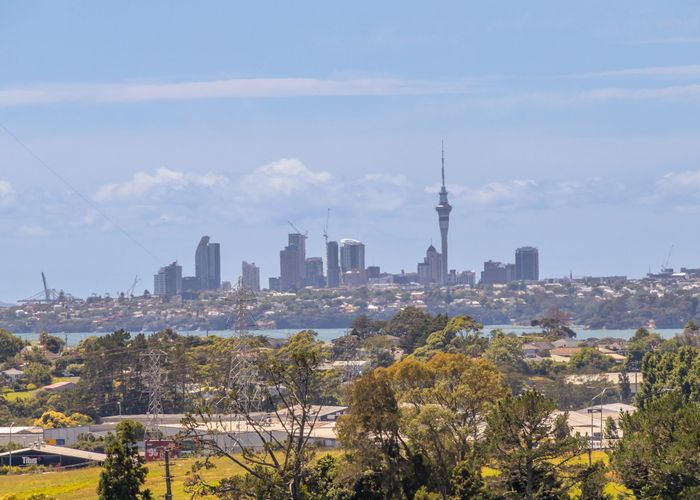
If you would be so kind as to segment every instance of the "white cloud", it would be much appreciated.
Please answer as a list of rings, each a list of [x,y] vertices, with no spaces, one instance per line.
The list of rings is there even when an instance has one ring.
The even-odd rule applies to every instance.
[[[402,207],[407,201],[409,194],[410,184],[407,178],[403,175],[394,175],[374,173],[365,175],[356,182],[351,183],[351,187],[350,192],[353,196],[356,208],[362,211],[393,211]]]
[[[280,196],[287,197],[305,192],[310,189],[328,185],[331,180],[331,174],[325,171],[314,172],[297,159],[282,159],[257,167],[249,174],[243,177],[238,184],[239,199],[257,201],[265,199],[275,199]]]
[[[19,229],[19,233],[24,236],[37,237],[46,236],[50,234],[48,230],[43,227],[36,225],[22,225]]]
[[[665,174],[657,183],[657,187],[661,194],[666,195],[689,194],[697,196],[700,192],[700,170],[694,171],[689,170],[680,172]]]
[[[447,187],[452,204],[462,204],[492,210],[504,210],[533,208],[537,209],[579,205],[594,202],[598,204],[609,203],[617,203],[626,197],[625,185],[596,177],[592,177],[579,180],[548,181],[537,181],[529,179],[519,179],[507,181],[490,182],[483,186],[474,188],[460,185],[451,185]],[[426,192],[435,193],[439,190],[439,186],[428,186]]]
[[[6,181],[0,180],[0,204],[10,203],[15,200],[15,192],[10,183]]]
[[[448,192],[452,193],[456,199],[471,205],[504,209],[517,207],[538,205],[539,201],[538,186],[534,180],[523,179],[525,180],[515,180],[504,182],[491,182],[479,188],[473,188],[457,185],[449,186]],[[425,191],[434,192],[438,191],[432,186]]]
[[[179,191],[192,186],[211,188],[221,183],[227,182],[227,178],[212,173],[200,174],[177,171],[162,167],[156,169],[155,173],[139,172],[134,175],[131,180],[120,183],[107,184],[100,187],[94,197],[98,201],[103,202],[130,199],[141,197],[160,189]]]
[[[171,83],[125,84],[93,84],[53,85],[0,89],[0,107],[6,107],[64,102],[124,102],[234,98],[294,97],[302,96],[420,95],[433,94],[462,93],[469,90],[469,80],[461,80],[445,82],[404,80],[388,78],[368,78],[343,80],[308,78],[251,78]]]

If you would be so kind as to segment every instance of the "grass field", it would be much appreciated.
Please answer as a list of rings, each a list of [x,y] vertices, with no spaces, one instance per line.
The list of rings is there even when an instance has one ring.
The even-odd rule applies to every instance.
[[[1,395],[9,401],[13,401],[19,398],[30,399],[37,393],[43,389],[39,388],[34,390],[28,391],[12,392],[8,392]],[[51,384],[59,382],[70,381],[77,382],[79,379],[79,377],[53,377]]]
[[[0,476],[0,500],[5,496],[17,495],[21,499],[36,494],[46,494],[62,500],[82,500],[96,498],[96,490],[101,469],[97,466],[69,471],[51,472],[24,475]],[[171,460],[171,473],[174,478],[172,486],[174,499],[190,497],[184,490],[184,483],[194,459]],[[146,486],[150,489],[155,498],[163,498],[165,492],[164,465],[159,462],[150,462]],[[226,459],[215,459],[216,469],[204,472],[204,478],[214,481],[218,478],[226,477],[241,473],[242,469]],[[618,483],[609,482],[605,491],[619,498],[633,498],[630,491]],[[607,454],[598,451],[593,453],[593,460],[607,462]],[[482,472],[485,477],[498,474],[496,470],[485,467]],[[574,487],[570,493],[574,500],[581,495]],[[321,451],[318,456],[325,453],[340,454],[340,450]],[[587,462],[587,454],[579,458],[582,463]]]
[[[20,500],[35,494],[45,494],[63,500],[83,500],[97,498],[96,491],[101,469],[99,466],[68,471],[50,472],[36,474],[0,476],[0,500],[5,496],[16,495]],[[171,460],[171,474],[173,477],[172,490],[174,499],[190,498],[184,489],[184,482],[195,459]],[[164,465],[159,462],[148,462],[149,472],[147,478],[146,487],[150,489],[155,498],[163,498],[165,491],[165,474]],[[226,477],[241,473],[242,469],[226,459],[213,459],[217,467],[202,474],[205,478],[213,482],[219,478]],[[325,450],[316,455],[320,457],[325,453],[340,454],[341,450]]]

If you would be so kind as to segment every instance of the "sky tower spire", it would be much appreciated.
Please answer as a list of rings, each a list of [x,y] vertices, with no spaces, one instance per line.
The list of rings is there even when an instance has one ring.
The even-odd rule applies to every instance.
[[[445,188],[445,168],[444,147],[444,140],[442,140],[441,143],[441,149],[442,153],[441,157],[442,169],[441,168],[442,176],[442,185],[443,191]]]
[[[441,280],[444,285],[448,284],[448,240],[449,216],[452,208],[448,201],[448,195],[445,184],[444,149],[444,141],[442,141],[441,169],[442,179],[442,186],[439,195],[439,202],[436,208],[439,218],[439,225],[441,236],[442,268],[442,275]]]

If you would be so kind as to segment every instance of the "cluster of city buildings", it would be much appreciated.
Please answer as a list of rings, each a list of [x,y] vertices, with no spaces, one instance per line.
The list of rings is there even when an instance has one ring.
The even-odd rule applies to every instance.
[[[365,245],[360,241],[348,238],[329,242],[326,234],[325,257],[306,255],[306,235],[298,231],[288,234],[287,244],[280,252],[280,276],[269,278],[268,289],[272,291],[294,292],[305,287],[320,288],[358,287],[370,284],[418,284],[425,287],[438,286],[475,285],[477,280],[475,271],[457,271],[448,267],[448,242],[449,220],[452,207],[449,202],[445,181],[444,152],[442,158],[442,184],[436,208],[441,239],[440,252],[431,244],[414,272],[402,272],[398,274],[382,273],[379,266],[365,266]],[[181,295],[185,298],[196,297],[199,292],[225,288],[231,285],[221,281],[220,264],[220,244],[210,242],[209,236],[203,236],[195,252],[195,277],[182,277],[182,267],[176,262],[161,268],[154,278],[154,293],[159,296],[170,297]],[[523,247],[516,250],[514,265],[490,260],[485,262],[480,282],[484,284],[503,284],[515,281],[539,281],[539,260],[538,249],[531,247]],[[253,263],[242,261],[241,285],[251,290],[260,291],[260,269]]]

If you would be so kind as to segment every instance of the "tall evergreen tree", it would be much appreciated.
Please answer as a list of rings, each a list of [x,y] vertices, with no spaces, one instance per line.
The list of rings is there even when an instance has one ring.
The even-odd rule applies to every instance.
[[[135,422],[126,420],[117,425],[117,436],[112,436],[105,450],[107,455],[98,485],[97,492],[101,500],[113,500],[152,499],[150,490],[141,488],[145,481],[148,470],[144,465],[144,460],[138,453],[138,448],[136,443],[137,427]]]

